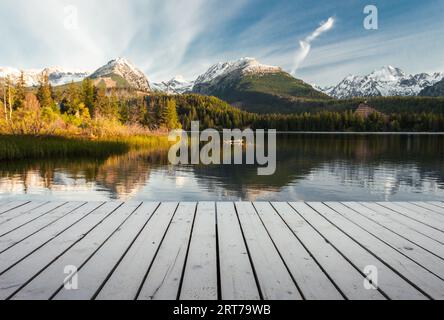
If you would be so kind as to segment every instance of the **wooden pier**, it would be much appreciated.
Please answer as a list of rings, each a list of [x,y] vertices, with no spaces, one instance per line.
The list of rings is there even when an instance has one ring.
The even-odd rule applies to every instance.
[[[270,300],[331,299],[372,300],[389,299],[444,299],[444,202],[326,202],[322,203],[288,202],[179,202],[36,202],[2,200],[0,204],[0,299],[72,299],[211,300],[215,299],[228,300],[261,299]],[[369,271],[371,281],[365,278]]]

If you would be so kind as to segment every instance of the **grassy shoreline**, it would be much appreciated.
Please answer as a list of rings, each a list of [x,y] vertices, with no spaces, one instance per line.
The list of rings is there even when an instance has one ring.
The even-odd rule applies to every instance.
[[[95,139],[80,138],[74,137],[50,136],[7,135],[0,135],[0,161],[7,161],[23,159],[58,158],[81,157],[89,157],[98,158],[107,157],[113,155],[122,154],[134,149],[153,148],[160,148],[168,146],[168,137],[160,135],[118,137]]]

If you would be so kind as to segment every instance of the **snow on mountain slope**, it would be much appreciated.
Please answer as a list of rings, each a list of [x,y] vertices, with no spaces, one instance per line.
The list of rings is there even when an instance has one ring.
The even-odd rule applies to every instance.
[[[273,73],[282,71],[282,69],[278,67],[260,64],[257,60],[253,58],[246,57],[238,60],[224,63],[220,62],[210,67],[205,73],[201,75],[196,79],[195,84],[200,84],[209,83],[217,79],[233,73],[244,74],[258,74]]]
[[[412,75],[404,73],[401,69],[390,66],[386,66],[367,75],[363,76],[350,75],[343,79],[338,85],[331,87],[322,89],[323,92],[333,97],[343,99],[357,97],[386,96],[416,96],[425,88],[434,84],[439,81],[444,77],[444,73],[435,73],[431,74],[423,73]]]
[[[23,70],[25,82],[28,87],[39,85],[39,81],[44,73],[48,73],[49,82],[54,86],[62,85],[67,83],[81,81],[87,77],[91,73],[87,71],[75,70],[66,70],[62,68],[58,67],[50,67],[52,68],[38,69],[33,69]],[[0,78],[5,78],[10,77],[12,81],[17,82],[21,74],[21,70],[13,68],[5,67],[0,67]]]
[[[148,80],[144,73],[137,68],[130,62],[124,58],[119,58],[110,61],[105,65],[95,71],[89,78],[96,79],[111,77],[111,76],[116,75],[122,78],[127,82],[129,86],[138,90],[145,91],[150,91],[149,81]]]
[[[170,94],[182,94],[191,91],[194,85],[194,81],[189,81],[185,79],[181,76],[179,75],[166,82],[155,83],[151,83],[150,85],[153,91],[162,92]]]

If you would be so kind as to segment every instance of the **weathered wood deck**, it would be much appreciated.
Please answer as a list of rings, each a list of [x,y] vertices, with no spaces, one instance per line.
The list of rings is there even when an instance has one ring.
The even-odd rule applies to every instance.
[[[0,299],[222,299],[226,300],[257,299],[444,299],[444,202],[386,203],[343,203],[337,202],[315,203],[292,202],[288,203],[210,202],[193,203],[113,202],[46,202],[0,201]],[[67,290],[64,285],[66,266],[77,267],[78,290]],[[364,286],[365,272],[369,265],[377,268],[377,290],[370,290]]]

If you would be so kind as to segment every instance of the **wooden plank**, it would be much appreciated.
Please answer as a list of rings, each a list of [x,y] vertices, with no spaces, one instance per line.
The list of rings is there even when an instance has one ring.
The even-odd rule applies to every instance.
[[[381,300],[386,298],[377,290],[367,290],[364,286],[364,275],[359,271],[331,245],[332,244],[302,218],[289,204],[280,202],[272,202],[273,206],[280,216],[304,245],[310,253],[318,262],[347,299],[352,300]]]
[[[359,227],[364,231],[366,231],[385,243],[394,249],[417,263],[440,278],[444,280],[444,260],[425,250],[413,242],[400,236],[388,229],[367,218],[360,215],[355,211],[347,207],[340,203],[329,202],[324,204],[326,205]]]
[[[240,226],[233,202],[221,202],[217,204],[217,219],[218,233],[220,273],[221,293],[222,300],[256,300],[260,299],[260,295],[257,286],[254,274]]]
[[[62,210],[55,210],[61,207],[60,203],[56,202],[51,202],[41,208],[44,210],[48,210],[49,213],[41,217],[37,220],[27,224],[8,233],[0,237],[0,253],[8,249],[26,239],[32,235],[38,232],[44,228],[50,225],[70,212],[65,212]]]
[[[112,203],[103,204],[96,202],[91,202],[79,208],[74,212],[68,216],[79,214],[81,218],[64,230],[57,234],[52,236],[49,241],[35,251],[24,259],[19,262],[12,268],[0,275],[0,299],[4,299],[14,293],[29,282],[32,278],[38,274],[67,250],[83,238],[110,214],[107,206]],[[62,274],[65,270],[58,270]]]
[[[442,217],[443,217],[444,213],[444,208],[431,204],[433,203],[425,202],[411,202],[412,205],[429,210],[438,214]]]
[[[423,212],[414,211],[409,208],[404,206],[399,203],[394,203],[385,202],[381,203],[378,203],[384,206],[403,215],[436,229],[440,231],[444,231],[444,223],[438,220],[434,217]]]
[[[307,203],[314,209],[329,221],[357,242],[362,246],[382,260],[402,276],[431,297],[435,299],[444,299],[444,282],[438,277],[417,264],[368,232],[348,220],[333,210],[321,203]]]
[[[388,229],[407,240],[411,241],[425,249],[444,259],[444,246],[437,241],[426,236],[414,229],[388,217],[387,216],[381,215],[359,203],[353,202],[344,202],[343,204],[357,213],[377,223],[383,227]]]
[[[433,206],[437,206],[439,207],[444,208],[444,202],[437,201],[433,201],[428,203],[435,205]]]
[[[0,217],[1,219],[1,215],[5,214],[5,213],[10,211],[16,208],[24,205],[30,202],[28,201],[12,201],[3,205],[0,209]]]
[[[0,254],[0,275],[9,268],[57,236],[82,218],[100,204],[92,203],[87,204],[80,202],[70,202],[63,208],[69,212],[73,212],[49,227],[35,234],[13,247],[15,249],[5,251]]]
[[[17,292],[11,299],[16,300],[45,300],[49,299],[62,287],[67,276],[63,271],[66,266],[73,266],[80,268],[103,244],[130,216],[140,204],[133,202],[123,204],[120,202],[109,202],[102,206],[98,211],[108,213],[107,217],[82,239],[76,243],[68,250],[60,256]]]
[[[270,300],[300,300],[302,297],[297,287],[267,232],[252,204],[245,202],[238,202],[236,205],[238,215],[245,238],[246,242],[251,258],[263,299]]]
[[[381,215],[396,222],[415,230],[423,235],[432,239],[444,245],[444,233],[436,229],[426,225],[392,210],[376,203],[361,202],[362,205],[374,211],[376,214]]]
[[[178,203],[163,203],[156,211],[113,273],[108,281],[104,285],[96,299],[101,300],[132,300],[136,299],[139,290],[143,282],[150,265],[155,255],[172,220],[173,216],[175,220],[172,225],[186,223],[182,220],[176,220],[178,216],[181,216],[184,209],[185,213],[188,205],[184,204],[178,207]],[[193,214],[195,205],[191,204],[191,210]],[[181,237],[177,233],[174,237]]]
[[[430,218],[437,223],[439,228],[444,228],[444,215],[434,211],[412,203],[406,202],[393,202],[393,204],[397,205],[404,208],[422,215],[426,217]]]
[[[217,275],[217,257],[216,234],[216,222],[215,203],[211,202],[201,202],[198,205],[186,263],[184,272],[182,285],[180,291],[180,300],[215,300],[218,298]]]
[[[110,275],[134,242],[149,220],[157,207],[159,203],[147,202],[141,205],[125,222],[99,250],[78,270],[77,275],[80,281],[78,290],[68,290],[63,286],[54,297],[53,300],[89,300],[94,298],[100,289],[102,285]]]
[[[178,208],[163,240],[158,252],[155,257],[150,268],[145,269],[148,273],[145,278],[139,283],[142,283],[141,289],[137,299],[142,300],[177,300],[183,271],[196,210],[196,203],[181,203]]]
[[[13,231],[32,223],[39,219],[41,217],[49,213],[56,208],[64,204],[64,202],[52,202],[41,205],[9,220],[0,225],[0,238],[8,234]]]
[[[258,214],[266,228],[275,245],[279,251],[289,270],[303,295],[304,299],[311,300],[339,300],[343,299],[341,294],[319,266],[313,258],[284,222],[269,203],[261,202],[255,202],[254,206]]]
[[[378,288],[387,295],[390,299],[399,299],[404,300],[409,299],[426,299],[426,297],[413,286],[391,269],[386,266],[379,258],[365,249],[340,229],[327,220],[317,211],[305,203],[299,203],[293,202],[289,204],[309,223],[333,245],[333,246],[362,272],[369,266],[373,266],[377,268],[378,272]]]
[[[9,210],[1,215],[0,216],[0,226],[13,220],[22,216],[23,214],[28,213],[32,210],[37,208],[45,204],[45,202],[29,202],[23,205]]]

